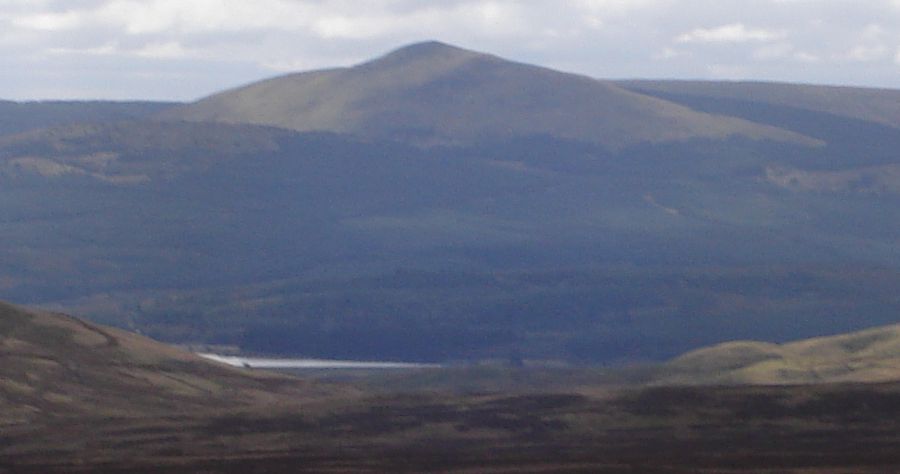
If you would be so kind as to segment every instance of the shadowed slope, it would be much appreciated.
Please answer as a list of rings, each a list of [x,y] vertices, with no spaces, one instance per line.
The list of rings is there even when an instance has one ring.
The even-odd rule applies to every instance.
[[[296,402],[336,393],[335,390],[273,375],[248,372],[209,362],[191,354],[130,333],[94,324],[60,314],[26,310],[0,302],[0,425],[21,422],[38,417],[70,415],[119,416],[166,414],[196,410],[249,407],[257,404],[285,402],[290,395]]]
[[[628,91],[612,83],[523,64],[430,41],[406,47],[373,61],[349,68],[294,74],[257,83],[209,97],[198,102],[166,112],[164,117],[198,121],[215,121],[269,125],[304,131],[316,130],[348,133],[375,138],[405,139],[421,143],[466,143],[487,139],[493,140],[532,135],[547,135],[596,143],[615,148],[637,143],[707,138],[720,139],[734,136],[814,145],[816,141],[795,133],[738,119],[701,113],[673,103]]]

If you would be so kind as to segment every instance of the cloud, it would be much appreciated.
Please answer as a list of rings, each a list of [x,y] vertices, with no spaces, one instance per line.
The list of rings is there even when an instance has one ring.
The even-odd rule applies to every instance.
[[[366,0],[36,0],[0,0],[0,89],[7,98],[45,98],[48,91],[59,90],[58,95],[84,89],[83,97],[107,90],[92,83],[102,72],[110,96],[153,98],[148,91],[156,91],[160,98],[190,99],[227,87],[280,72],[352,65],[411,42],[435,39],[525,62],[555,67],[596,77],[694,78],[730,78],[875,85],[900,88],[895,47],[900,44],[900,0],[565,0]],[[170,80],[163,84],[141,81],[155,72],[184,80]]]
[[[135,51],[134,54],[140,57],[159,59],[178,59],[190,57],[192,53],[185,49],[180,43],[172,41],[173,42],[157,43],[149,44]]]
[[[700,28],[681,34],[675,40],[680,43],[732,43],[755,42],[765,42],[783,39],[787,36],[787,32],[760,28],[749,28],[741,23],[734,23],[712,28]]]
[[[66,47],[50,48],[46,51],[53,55],[77,55],[98,56],[102,56],[120,54],[118,47],[113,43],[109,43],[100,46],[84,48],[72,48]]]
[[[792,55],[795,49],[793,45],[788,43],[778,43],[764,46],[757,49],[753,52],[753,58],[760,60],[776,60],[788,58]]]
[[[670,60],[683,57],[690,55],[690,53],[670,47],[664,47],[660,52],[656,53],[653,57],[654,59],[663,60]]]
[[[861,62],[868,62],[880,60],[888,54],[888,49],[885,45],[859,45],[844,53],[837,56],[838,59],[843,59]]]
[[[80,25],[82,21],[82,15],[75,12],[67,12],[63,13],[44,13],[32,15],[27,15],[15,18],[11,23],[17,27],[42,31],[55,31],[60,30],[73,29]]]
[[[721,64],[713,64],[707,68],[712,77],[716,79],[733,80],[738,80],[746,78],[748,75],[748,71],[747,67],[743,65]]]

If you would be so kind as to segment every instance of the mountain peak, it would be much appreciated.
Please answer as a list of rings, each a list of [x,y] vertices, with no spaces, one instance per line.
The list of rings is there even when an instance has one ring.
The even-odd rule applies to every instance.
[[[485,56],[487,55],[462,48],[438,41],[433,40],[415,43],[396,49],[380,57],[365,63],[363,65],[381,64],[392,65],[424,61],[435,61],[462,60],[474,57]]]
[[[479,53],[449,44],[434,40],[430,40],[409,44],[396,49],[387,54],[385,57],[399,56],[400,57],[411,57],[428,56],[442,54],[479,54]]]

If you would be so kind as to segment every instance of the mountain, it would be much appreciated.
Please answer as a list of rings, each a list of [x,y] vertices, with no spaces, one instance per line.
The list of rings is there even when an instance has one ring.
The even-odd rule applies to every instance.
[[[747,341],[731,342],[693,351],[674,360],[667,365],[666,374],[657,382],[664,384],[799,384],[819,383],[883,382],[900,380],[900,324],[888,326],[835,336],[816,338],[783,344],[776,344]]]
[[[291,400],[295,402],[337,394],[336,388],[262,373],[252,373],[213,363],[188,353],[134,334],[88,322],[62,314],[28,310],[0,302],[0,426],[20,424],[35,419],[45,420],[63,416],[93,416],[100,417],[149,416],[225,409],[236,410]]]
[[[268,125],[303,131],[329,131],[382,139],[410,140],[421,143],[456,144],[540,135],[579,140],[615,148],[646,142],[682,141],[691,139],[739,137],[814,145],[819,142],[799,134],[730,117],[702,113],[665,101],[628,91],[614,83],[513,62],[435,42],[410,45],[375,60],[354,67],[301,73],[275,78],[221,93],[163,113],[163,118]]]

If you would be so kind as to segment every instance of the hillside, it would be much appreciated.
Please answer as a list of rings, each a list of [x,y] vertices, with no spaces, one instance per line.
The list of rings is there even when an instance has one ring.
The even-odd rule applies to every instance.
[[[8,244],[0,253],[0,295],[21,303],[48,305],[168,341],[235,344],[253,351],[324,357],[426,361],[523,356],[589,362],[669,358],[690,349],[732,339],[786,340],[894,322],[900,276],[889,265],[900,264],[892,238],[900,224],[894,193],[878,191],[790,191],[766,179],[765,166],[801,166],[824,155],[818,151],[737,141],[661,145],[611,153],[601,147],[543,138],[480,146],[425,149],[331,134],[305,134],[279,129],[234,124],[130,121],[93,125],[73,125],[0,138],[0,228]]]
[[[883,382],[900,380],[900,325],[891,325],[842,335],[809,339],[780,345],[768,343],[743,341],[726,343],[688,353],[667,364],[666,374],[657,381],[662,384],[789,384],[864,382]]]
[[[788,131],[733,118],[702,113],[665,101],[630,92],[612,83],[513,62],[435,42],[407,46],[375,60],[349,68],[299,73],[267,80],[205,98],[197,102],[165,112],[163,118],[268,125],[303,131],[330,131],[374,138],[430,143],[462,144],[540,135],[579,140],[615,148],[647,142],[682,141],[692,139],[721,139],[738,137],[815,145],[819,142]]]
[[[90,323],[61,314],[27,310],[0,302],[0,426],[64,416],[148,416],[214,410],[247,408],[262,404],[294,403],[337,394],[336,388],[259,373],[252,373],[209,362],[193,355],[131,333]]]

